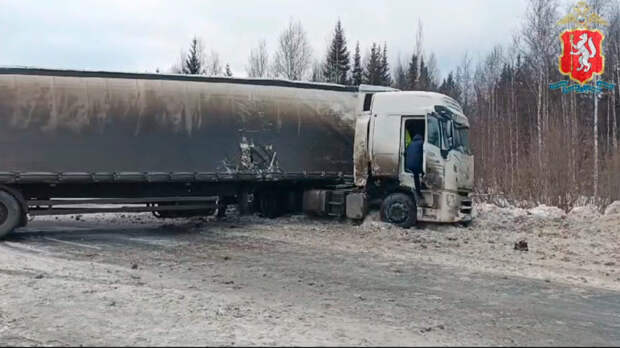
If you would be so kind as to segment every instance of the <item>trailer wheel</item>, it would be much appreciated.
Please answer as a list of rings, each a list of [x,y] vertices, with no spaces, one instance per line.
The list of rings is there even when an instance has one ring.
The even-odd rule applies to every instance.
[[[0,239],[5,237],[8,233],[12,232],[15,228],[19,226],[22,215],[22,209],[17,199],[12,195],[5,191],[0,191]]]
[[[417,220],[417,209],[415,201],[410,196],[403,193],[393,193],[383,200],[381,207],[380,214],[382,220],[404,228],[408,228],[416,224]]]

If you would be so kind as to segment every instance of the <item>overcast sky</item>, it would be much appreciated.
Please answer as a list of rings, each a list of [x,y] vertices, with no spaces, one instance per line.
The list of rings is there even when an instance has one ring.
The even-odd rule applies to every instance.
[[[475,57],[490,49],[495,44],[509,41],[513,32],[519,25],[525,6],[525,0],[361,0],[355,1],[333,0],[288,1],[262,0],[251,1],[223,0],[214,1],[172,0],[104,0],[66,0],[45,1],[39,0],[0,0],[0,65],[34,66],[56,68],[144,72],[159,69],[166,72],[178,59],[181,49],[186,49],[194,34],[202,38],[207,48],[219,53],[223,65],[229,63],[235,76],[245,76],[245,67],[250,49],[261,39],[266,39],[269,51],[275,48],[277,37],[291,17],[301,21],[308,34],[316,58],[323,57],[337,19],[341,19],[351,52],[359,39],[363,54],[373,41],[387,43],[389,59],[393,63],[399,54],[404,61],[413,51],[418,17],[423,21],[425,52],[435,52],[442,74],[452,69],[467,49]]]

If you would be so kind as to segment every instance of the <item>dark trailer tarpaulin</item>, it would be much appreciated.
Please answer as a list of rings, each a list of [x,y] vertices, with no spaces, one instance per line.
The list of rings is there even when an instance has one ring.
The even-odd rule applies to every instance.
[[[0,172],[24,173],[29,172],[63,173],[78,172],[215,172],[254,168],[255,158],[244,157],[242,148],[253,147],[263,152],[263,167],[286,173],[320,171],[352,174],[353,145],[355,118],[361,108],[356,88],[335,85],[303,83],[276,80],[212,78],[192,76],[0,68]]]

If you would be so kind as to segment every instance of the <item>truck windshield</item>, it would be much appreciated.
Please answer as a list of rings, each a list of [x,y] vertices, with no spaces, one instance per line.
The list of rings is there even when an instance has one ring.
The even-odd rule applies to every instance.
[[[470,154],[469,141],[469,128],[458,125],[455,125],[455,129],[454,146],[457,150],[465,153]]]

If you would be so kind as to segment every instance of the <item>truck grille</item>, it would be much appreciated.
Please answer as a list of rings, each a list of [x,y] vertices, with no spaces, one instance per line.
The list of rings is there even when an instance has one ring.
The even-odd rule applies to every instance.
[[[471,198],[469,196],[468,192],[459,191],[459,195],[462,197],[460,211],[463,214],[471,215],[473,207],[473,203]]]

